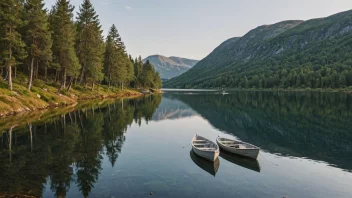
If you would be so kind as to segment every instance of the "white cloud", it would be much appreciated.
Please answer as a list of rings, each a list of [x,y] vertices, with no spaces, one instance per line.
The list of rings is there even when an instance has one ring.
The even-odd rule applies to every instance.
[[[125,9],[130,10],[133,8],[129,6],[125,6]]]

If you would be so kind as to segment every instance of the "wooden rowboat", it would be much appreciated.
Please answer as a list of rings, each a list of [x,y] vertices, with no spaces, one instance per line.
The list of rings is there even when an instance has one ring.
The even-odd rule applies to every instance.
[[[201,136],[197,135],[193,137],[192,142],[192,149],[194,152],[196,154],[201,157],[210,161],[214,161],[218,158],[219,154],[219,146],[213,142]]]
[[[218,157],[214,162],[213,162],[200,157],[199,156],[195,154],[193,150],[190,151],[190,156],[192,160],[196,165],[202,169],[215,177],[216,174],[219,168],[220,162]]]
[[[254,159],[257,159],[259,152],[260,148],[245,142],[238,141],[225,138],[218,137],[216,141],[220,148],[228,152],[239,155],[247,157]]]

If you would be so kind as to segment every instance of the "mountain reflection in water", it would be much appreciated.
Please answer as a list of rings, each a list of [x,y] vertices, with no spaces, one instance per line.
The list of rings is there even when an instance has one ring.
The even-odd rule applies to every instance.
[[[344,93],[302,92],[256,92],[236,91],[227,95],[221,96],[213,92],[201,92],[202,94],[189,95],[185,94],[170,92],[165,92],[164,97],[169,98],[176,99],[187,105],[204,118],[212,125],[219,130],[235,136],[244,141],[255,145],[271,153],[287,156],[308,158],[314,160],[327,162],[332,166],[336,166],[347,171],[352,171],[352,135],[351,131],[352,127],[352,95]]]

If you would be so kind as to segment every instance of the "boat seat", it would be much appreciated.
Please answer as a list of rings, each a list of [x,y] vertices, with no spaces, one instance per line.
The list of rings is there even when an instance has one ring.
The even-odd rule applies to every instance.
[[[208,150],[209,151],[214,151],[216,149],[212,148],[205,147],[203,148],[198,148],[198,149],[206,151]]]
[[[226,144],[233,143],[237,143],[234,141],[220,141],[221,143]]]
[[[202,144],[192,144],[195,146],[204,146],[208,144],[204,143]]]
[[[234,144],[232,145],[226,145],[229,147],[241,149],[246,149],[247,147],[241,144]]]

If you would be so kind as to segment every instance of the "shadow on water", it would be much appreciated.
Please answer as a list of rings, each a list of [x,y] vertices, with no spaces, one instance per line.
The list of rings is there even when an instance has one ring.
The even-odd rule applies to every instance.
[[[196,155],[193,151],[194,150],[190,150],[190,156],[192,160],[196,165],[202,169],[215,177],[220,165],[220,162],[218,157],[214,162],[213,162],[206,160]]]
[[[256,160],[248,158],[233,154],[223,150],[221,150],[220,153],[220,157],[232,163],[237,165],[248,169],[256,172],[260,172],[261,169],[258,160]]]
[[[352,132],[352,95],[344,93],[300,92],[253,92],[237,91],[224,96],[210,92],[191,95],[187,94],[168,92],[163,95],[167,98],[180,101],[187,105],[208,121],[216,128],[226,133],[231,134],[244,141],[254,144],[271,153],[287,156],[308,158],[314,160],[327,162],[331,165],[348,171],[352,171]]]
[[[45,184],[49,183],[50,189],[56,197],[65,197],[72,183],[75,183],[83,197],[88,197],[98,179],[102,169],[103,153],[107,156],[112,167],[116,165],[124,143],[126,139],[124,134],[129,126],[134,122],[141,125],[142,120],[150,121],[161,100],[161,95],[154,95],[138,99],[130,100],[117,100],[102,106],[97,106],[93,104],[84,106],[84,108],[70,112],[45,120],[12,127],[4,131],[0,137],[0,196],[7,196],[13,194],[22,195],[29,195],[37,197],[42,197]]]

